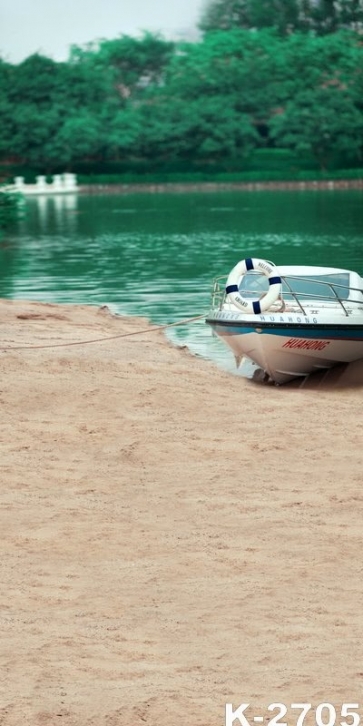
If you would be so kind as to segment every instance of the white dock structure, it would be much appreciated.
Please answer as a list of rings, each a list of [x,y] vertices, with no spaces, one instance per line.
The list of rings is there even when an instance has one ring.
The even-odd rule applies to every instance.
[[[24,182],[24,177],[20,176],[15,177],[13,186],[12,184],[12,190],[19,192],[25,195],[33,195],[66,194],[78,192],[79,188],[77,185],[76,175],[72,173],[63,173],[63,174],[52,175],[52,180],[49,184],[46,179],[46,176],[42,175],[36,176],[36,184],[28,184]]]

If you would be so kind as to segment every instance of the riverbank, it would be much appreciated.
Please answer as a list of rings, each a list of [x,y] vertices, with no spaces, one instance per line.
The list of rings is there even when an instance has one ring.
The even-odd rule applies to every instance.
[[[72,186],[68,185],[61,186],[58,182],[45,182],[46,176],[38,177],[43,182],[35,184],[24,183],[23,177],[18,177],[17,184],[8,184],[4,189],[10,191],[17,191],[27,196],[61,195],[79,193],[88,195],[95,194],[165,193],[182,193],[230,191],[278,191],[289,190],[293,191],[316,190],[346,190],[363,189],[363,178],[345,179],[332,178],[332,179],[269,181],[224,181],[220,180],[208,181],[152,181],[136,182],[132,181],[107,183],[94,180],[90,183],[77,183],[75,175],[67,174],[75,178]]]
[[[353,180],[296,181],[276,182],[226,182],[154,183],[137,184],[133,183],[123,184],[81,184],[78,188],[79,192],[85,194],[100,194],[105,193],[109,194],[138,193],[175,193],[233,191],[275,191],[290,190],[294,191],[315,190],[334,190],[363,189],[363,179],[355,179]]]
[[[225,373],[169,343],[162,331],[150,329],[147,320],[112,316],[106,308],[1,300],[0,305],[1,347],[1,582],[0,721],[3,726],[51,726],[56,722],[68,726],[169,726],[177,722],[192,726],[223,726],[225,702],[252,704],[246,715],[272,717],[267,705],[277,701],[288,705],[291,724],[298,717],[288,704],[332,702],[340,714],[341,703],[361,701],[363,653],[360,564],[356,557],[363,545],[361,472],[363,464],[361,421],[362,387],[347,384],[324,390],[266,387]]]

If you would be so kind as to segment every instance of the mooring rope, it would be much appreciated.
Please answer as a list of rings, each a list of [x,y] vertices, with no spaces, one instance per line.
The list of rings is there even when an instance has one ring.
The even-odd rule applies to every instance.
[[[151,327],[136,331],[98,338],[60,343],[42,345],[8,346],[4,347],[0,345],[0,350],[4,351],[4,352],[16,350],[24,350],[45,349],[61,347],[67,347],[107,341],[122,338],[154,332],[160,330],[164,330],[173,327],[190,323],[205,318],[205,314],[204,314],[172,323]]]

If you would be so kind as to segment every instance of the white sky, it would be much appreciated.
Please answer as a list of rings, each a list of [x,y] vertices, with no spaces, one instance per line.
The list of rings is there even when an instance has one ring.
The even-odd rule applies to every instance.
[[[121,35],[140,36],[143,31],[160,32],[165,39],[187,38],[192,40],[196,38],[196,27],[206,0],[0,0],[0,57],[8,62],[17,64],[30,55],[37,52],[59,61],[67,60],[71,45],[83,46],[90,42],[100,39],[114,39]]]

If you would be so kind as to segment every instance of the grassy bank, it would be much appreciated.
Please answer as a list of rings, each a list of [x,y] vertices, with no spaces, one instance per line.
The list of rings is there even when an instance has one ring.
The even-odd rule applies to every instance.
[[[139,185],[162,184],[192,184],[209,183],[218,184],[283,183],[294,182],[298,183],[305,182],[354,181],[363,180],[363,169],[345,169],[328,172],[307,171],[292,172],[270,171],[226,172],[210,174],[200,172],[150,173],[143,174],[137,173],[113,174],[79,174],[77,178],[80,185],[114,185],[135,184]]]
[[[195,159],[186,160],[176,159],[164,160],[130,159],[122,161],[80,161],[69,169],[52,167],[46,179],[50,181],[53,174],[69,171],[75,172],[79,185],[105,185],[109,186],[128,185],[183,184],[189,185],[202,184],[237,184],[323,182],[354,181],[363,179],[363,167],[355,164],[350,160],[339,157],[331,159],[328,170],[321,170],[314,159],[308,154],[297,154],[285,149],[257,149],[247,158],[231,158],[218,161]],[[2,163],[0,167],[0,176],[3,181],[12,181],[15,176],[23,176],[26,183],[34,183],[37,175],[46,175],[47,169],[21,164]]]

